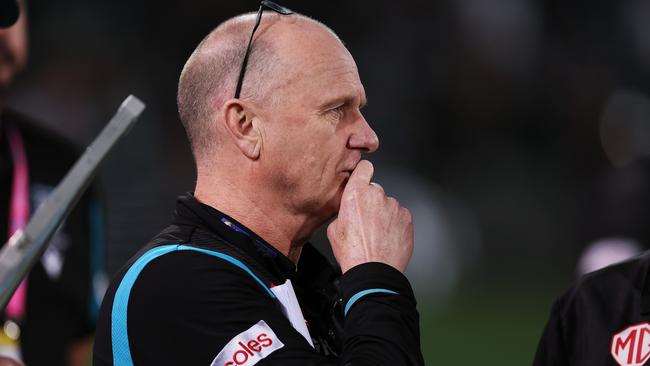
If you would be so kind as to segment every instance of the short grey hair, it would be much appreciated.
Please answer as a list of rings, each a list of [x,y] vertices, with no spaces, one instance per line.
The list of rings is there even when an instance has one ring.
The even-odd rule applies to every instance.
[[[214,150],[218,142],[214,121],[215,114],[226,100],[234,97],[237,80],[252,27],[251,22],[241,20],[241,16],[226,21],[216,28],[202,40],[187,61],[181,73],[178,86],[177,100],[179,115],[187,134],[197,165],[201,162],[207,153]],[[279,77],[280,58],[271,42],[256,38],[252,44],[240,98],[257,101],[266,101],[272,86]],[[265,20],[272,14],[265,13]]]
[[[222,23],[202,40],[187,61],[181,73],[178,87],[177,100],[179,115],[187,134],[197,166],[207,163],[205,159],[217,147],[220,138],[215,129],[215,114],[226,100],[234,97],[237,80],[253,25],[256,13],[248,13],[230,19]],[[259,37],[262,34],[258,31],[252,44],[241,92],[240,99],[253,101],[259,103],[274,103],[279,97],[277,92],[280,86],[289,80],[288,70],[273,42]],[[329,28],[320,22],[301,14],[283,15],[266,11],[263,16],[263,21],[276,20],[280,17],[291,17],[299,22],[305,22],[321,27],[338,39],[337,35]]]

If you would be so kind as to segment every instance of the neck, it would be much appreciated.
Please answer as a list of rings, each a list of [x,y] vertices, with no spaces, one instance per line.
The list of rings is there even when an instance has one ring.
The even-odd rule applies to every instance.
[[[283,204],[282,199],[269,197],[268,190],[258,184],[252,179],[237,179],[236,182],[247,182],[243,185],[235,183],[226,177],[218,175],[206,175],[199,172],[194,195],[199,201],[229,215],[253,231],[287,257],[293,262],[297,264],[303,245],[308,239],[318,226],[312,223],[304,216],[292,214]]]

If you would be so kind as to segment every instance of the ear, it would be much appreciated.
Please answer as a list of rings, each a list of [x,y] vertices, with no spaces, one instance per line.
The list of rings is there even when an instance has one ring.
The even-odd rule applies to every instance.
[[[253,160],[257,160],[260,155],[262,141],[261,134],[258,127],[259,120],[252,110],[251,106],[238,99],[230,99],[224,103],[223,109],[223,116],[224,126],[234,143],[245,156]]]

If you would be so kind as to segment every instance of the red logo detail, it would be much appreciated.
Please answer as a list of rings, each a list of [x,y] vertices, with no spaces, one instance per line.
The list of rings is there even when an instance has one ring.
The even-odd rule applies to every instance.
[[[650,324],[646,322],[628,327],[613,336],[611,344],[611,354],[620,366],[643,366],[650,357]]]
[[[249,359],[249,357],[254,357],[261,352],[263,348],[269,347],[273,344],[273,340],[265,333],[260,333],[256,339],[249,340],[245,342],[238,341],[239,349],[233,353],[232,359],[226,362],[223,366],[232,366],[245,364]]]

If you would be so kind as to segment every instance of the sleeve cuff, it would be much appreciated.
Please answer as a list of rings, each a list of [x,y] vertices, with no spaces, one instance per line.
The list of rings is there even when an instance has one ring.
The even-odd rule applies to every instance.
[[[376,262],[372,262],[355,266],[346,272],[341,278],[341,286],[343,294],[342,299],[342,304],[344,308],[344,315],[346,315],[353,305],[366,296],[376,294],[387,294],[403,296],[415,302],[413,291],[408,280],[401,272],[387,264]]]

